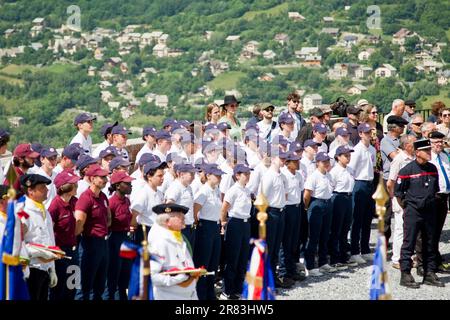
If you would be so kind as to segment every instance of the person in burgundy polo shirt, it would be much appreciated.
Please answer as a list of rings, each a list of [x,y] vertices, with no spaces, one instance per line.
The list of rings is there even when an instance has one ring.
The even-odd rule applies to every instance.
[[[77,240],[75,234],[76,221],[74,215],[76,203],[78,199],[75,197],[77,190],[77,183],[80,178],[73,172],[69,170],[65,170],[55,176],[54,183],[57,194],[51,203],[48,210],[52,218],[56,245],[60,247],[70,259],[62,259],[55,261],[55,270],[59,281],[56,287],[50,289],[50,300],[74,300],[76,291],[74,285],[67,283],[67,279],[73,272],[73,265],[78,266],[78,261]]]
[[[21,197],[24,194],[21,187],[19,179],[22,175],[26,174],[28,170],[34,166],[36,160],[40,155],[36,152],[31,149],[31,144],[19,144],[15,149],[13,153],[13,164],[17,175],[17,179],[13,185],[14,188],[17,192],[17,199]],[[5,180],[4,184],[9,185],[9,181]]]
[[[125,172],[121,171],[117,171],[112,174],[110,182],[111,184],[109,190],[114,193],[109,201],[111,216],[110,236],[108,240],[109,244],[109,257],[107,281],[107,291],[109,300],[115,300],[115,295],[118,288],[120,300],[127,300],[127,291],[131,267],[130,260],[120,258],[119,254],[121,245],[125,240],[131,240],[130,236],[130,225],[132,217],[132,213],[130,207],[130,201],[127,195],[131,194],[132,188],[131,183],[134,179]]]
[[[106,184],[108,173],[97,164],[92,164],[85,173],[90,182],[90,187],[82,193],[76,204],[75,210],[76,228],[76,235],[82,234],[81,241],[82,252],[81,263],[81,288],[83,300],[90,300],[90,294],[93,289],[93,300],[102,300],[102,296],[105,286],[108,267],[108,227],[110,226],[111,216],[107,197],[102,191]]]

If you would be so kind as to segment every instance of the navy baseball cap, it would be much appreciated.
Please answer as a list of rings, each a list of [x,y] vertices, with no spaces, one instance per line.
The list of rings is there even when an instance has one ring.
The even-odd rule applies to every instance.
[[[164,120],[163,124],[163,128],[165,127],[172,126],[174,120],[169,118],[168,118]]]
[[[304,150],[304,149],[301,143],[299,142],[294,142],[290,144],[289,145],[289,151],[296,152]]]
[[[93,164],[97,163],[97,159],[94,158],[88,155],[81,155],[78,159],[75,164],[78,170],[80,171],[82,170],[91,164]]]
[[[1,129],[0,127],[0,139],[5,137],[9,137],[10,135],[10,133],[4,129]]]
[[[113,127],[111,131],[111,134],[119,134],[124,135],[131,134],[131,131],[127,130],[124,126],[118,125],[114,127]]]
[[[36,152],[40,154],[42,150],[43,150],[45,146],[40,143],[31,143],[31,150]]]
[[[163,139],[171,141],[171,134],[165,130],[161,130],[159,131],[155,134],[156,141],[157,140]]]
[[[279,116],[278,121],[281,125],[281,123],[291,124],[295,121],[291,114],[287,113],[283,113]]]
[[[344,146],[339,146],[336,150],[335,155],[338,156],[342,154],[351,153],[349,152],[354,152],[354,150],[347,145],[342,145]]]
[[[116,156],[118,156],[119,155],[117,151],[116,147],[112,146],[108,146],[106,149],[102,150],[99,154],[99,158],[104,158],[111,155]]]
[[[74,125],[81,124],[79,123],[84,123],[90,121],[96,120],[97,119],[96,116],[92,115],[88,113],[81,113],[76,116],[74,120]]]
[[[327,127],[322,123],[318,123],[313,126],[313,131],[315,131],[321,133],[326,133],[327,131]]]
[[[289,155],[289,153],[287,152],[285,152],[280,149],[278,150],[278,154],[277,156],[281,159],[287,160],[287,159]],[[275,155],[276,157],[276,154]]]
[[[219,130],[222,131],[226,130],[227,129],[231,129],[231,125],[226,122],[222,122],[217,125]]]
[[[247,123],[245,127],[245,130],[248,131],[253,130],[259,133],[260,129],[258,125],[256,124],[258,123],[254,123],[248,122]]]
[[[347,128],[344,127],[340,127],[336,129],[335,134],[337,136],[346,136],[350,135],[350,134]]]
[[[65,147],[62,152],[62,156],[64,156],[68,158],[73,161],[77,161],[80,156],[80,155],[84,153],[84,151],[79,143],[74,143]]]
[[[131,166],[130,165],[131,163],[127,160],[119,156],[117,156],[110,161],[109,165],[109,169],[111,172],[114,168],[115,169],[120,166],[125,167]]]
[[[210,123],[206,125],[204,129],[206,131],[213,131],[218,130],[216,131],[220,130],[218,124]]]
[[[112,128],[118,125],[118,121],[114,122],[116,123],[111,124],[107,123],[102,126],[100,131],[103,136],[105,136],[110,133],[111,133]]]
[[[215,150],[219,150],[223,148],[222,147],[218,145],[215,141],[209,140],[203,140],[202,143],[202,150],[203,152],[207,151],[207,152]]]
[[[176,172],[190,172],[194,173],[195,172],[195,168],[192,164],[188,163],[179,163],[174,165],[174,168]]]
[[[306,148],[306,147],[319,146],[322,144],[314,141],[315,140],[309,139],[305,141],[303,147]]]
[[[289,151],[287,156],[286,161],[297,161],[301,159],[302,158],[293,151]]]
[[[330,159],[330,158],[327,153],[323,152],[318,152],[316,156],[316,162],[319,161],[329,161]]]
[[[203,170],[207,175],[211,174],[219,176],[223,175],[225,172],[222,171],[217,165],[218,164],[206,164],[203,166]]]
[[[196,141],[194,134],[185,134],[181,136],[181,142],[182,144],[195,143],[195,139]]]
[[[41,157],[48,158],[54,157],[59,155],[55,148],[51,147],[45,147],[47,148],[43,148],[40,153]]]
[[[366,133],[371,131],[372,129],[370,125],[366,123],[361,123],[358,127],[358,132],[361,132]]]
[[[157,131],[154,127],[150,126],[143,128],[143,137],[150,135],[150,136],[155,137],[155,136],[157,132]]]
[[[157,156],[150,153],[144,153],[140,158],[137,165],[142,166],[151,161],[160,161],[160,158]]]
[[[288,146],[290,142],[289,141],[288,139],[281,135],[279,135],[278,138],[278,144],[284,146]]]
[[[254,169],[252,169],[246,165],[242,164],[237,164],[233,169],[233,174],[236,175],[238,173],[247,173],[252,171]]]
[[[148,162],[144,165],[143,172],[146,175],[151,170],[159,168],[164,168],[166,164],[166,162],[162,162],[158,160],[156,160]]]

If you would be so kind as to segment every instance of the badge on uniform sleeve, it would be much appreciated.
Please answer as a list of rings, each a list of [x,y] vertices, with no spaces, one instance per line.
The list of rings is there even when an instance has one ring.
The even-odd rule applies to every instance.
[[[166,213],[170,213],[171,212],[171,208],[170,207],[166,207],[165,210]]]

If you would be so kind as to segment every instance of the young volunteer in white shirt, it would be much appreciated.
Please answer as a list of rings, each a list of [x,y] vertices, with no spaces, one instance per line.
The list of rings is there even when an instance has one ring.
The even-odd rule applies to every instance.
[[[219,187],[221,176],[224,172],[215,165],[205,165],[203,169],[206,175],[207,179],[206,183],[202,186],[195,196],[194,203],[194,217],[197,225],[196,234],[196,242],[194,250],[194,262],[197,267],[204,266],[209,272],[217,272],[220,260],[221,246],[221,242],[220,231],[221,227],[220,222],[221,200]],[[199,279],[197,286],[197,292],[199,300],[216,300],[214,285],[215,276],[207,276]]]
[[[84,154],[91,155],[92,151],[92,139],[90,135],[93,130],[93,123],[96,119],[96,117],[92,115],[86,113],[82,113],[77,115],[74,121],[74,124],[78,131],[78,132],[74,137],[69,144],[78,143],[80,144],[84,151]]]
[[[325,272],[329,273],[338,271],[329,265],[327,260],[329,236],[332,212],[331,211],[330,200],[332,196],[332,180],[328,171],[330,170],[330,158],[325,152],[319,152],[316,156],[317,169],[312,174],[308,176],[305,184],[304,199],[305,207],[308,211],[309,233],[309,237],[305,255],[306,266],[309,276],[321,276]],[[316,268],[315,259],[317,249],[319,258],[318,263],[319,268]]]
[[[136,156],[135,163],[138,163],[142,155],[146,153],[152,153],[153,149],[155,148],[156,142],[155,136],[157,131],[154,127],[148,126],[150,127],[147,127],[143,128],[143,139],[145,143]]]
[[[99,157],[101,151],[105,149],[111,145],[112,143],[112,136],[111,131],[113,127],[118,125],[118,124],[117,120],[115,123],[111,124],[106,123],[108,124],[103,125],[100,131],[105,140],[97,146],[95,150],[93,150],[92,155],[92,157],[97,158]]]
[[[306,168],[306,175],[305,180],[310,175],[316,170],[316,166],[315,159],[319,147],[319,143],[316,142],[311,139],[309,139],[305,141],[303,146],[304,150],[301,160],[301,162]]]
[[[354,186],[354,179],[351,171],[348,167],[353,150],[348,146],[344,146],[339,146],[335,151],[335,166],[331,169],[330,174],[332,178],[333,194],[331,200],[332,216],[330,238],[329,242],[330,262],[331,266],[341,270],[345,269],[349,266],[356,266],[357,264],[348,262],[347,250],[348,248],[347,236],[351,226],[352,218],[352,193]]]
[[[250,247],[249,243],[250,237],[250,225],[251,197],[250,191],[245,187],[249,180],[251,170],[248,166],[241,164],[237,164],[233,169],[233,173],[236,181],[234,185],[226,191],[221,211],[221,223],[225,231],[224,249],[225,253],[224,286],[224,291],[221,296],[222,299],[232,300],[239,299],[241,292],[247,266]]]

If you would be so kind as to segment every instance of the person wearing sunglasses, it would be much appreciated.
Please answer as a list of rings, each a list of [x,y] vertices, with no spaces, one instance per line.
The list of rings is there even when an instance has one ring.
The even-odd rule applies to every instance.
[[[437,130],[443,134],[444,136],[444,141],[449,139],[450,137],[450,109],[443,109],[440,115],[440,117],[441,123],[437,125]],[[447,147],[449,146],[444,146]]]
[[[294,128],[290,135],[290,136],[293,141],[297,137],[299,130],[307,124],[301,113],[303,109],[302,103],[298,94],[292,91],[287,97],[287,108],[281,111],[279,116],[280,118],[282,114],[287,113],[289,114],[295,119],[294,124]]]
[[[414,114],[411,118],[410,124],[409,124],[407,133],[414,136],[418,139],[422,138],[422,136],[421,127],[424,122],[424,119],[422,115],[420,114]]]

